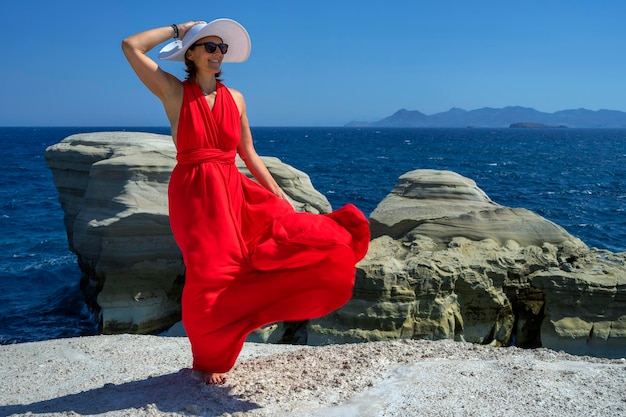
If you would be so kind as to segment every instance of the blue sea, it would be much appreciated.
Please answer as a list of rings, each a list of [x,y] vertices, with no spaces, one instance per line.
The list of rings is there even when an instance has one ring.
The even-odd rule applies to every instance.
[[[350,128],[265,128],[252,129],[258,154],[273,156],[309,174],[316,189],[325,194],[335,209],[351,201],[368,215],[389,192],[403,173],[416,169],[451,170],[472,179],[496,202],[505,206],[526,208],[558,224],[590,246],[617,252],[626,252],[626,129],[398,129]],[[168,134],[168,128],[105,128],[56,127],[52,128],[0,128],[2,178],[0,184],[0,344],[97,334],[97,327],[85,304],[79,287],[80,275],[75,256],[69,251],[57,192],[44,159],[45,149],[72,134],[97,131],[140,131]]]

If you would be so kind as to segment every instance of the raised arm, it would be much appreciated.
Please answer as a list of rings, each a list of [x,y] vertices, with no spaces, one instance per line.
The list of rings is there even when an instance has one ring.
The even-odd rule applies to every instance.
[[[163,103],[171,123],[176,121],[182,98],[182,82],[174,76],[162,70],[146,53],[158,45],[173,38],[175,34],[173,26],[167,26],[152,29],[130,36],[122,41],[122,49],[129,63],[137,75],[150,91],[156,95]],[[177,26],[179,39],[183,37],[187,30],[196,24],[205,22],[190,21]]]

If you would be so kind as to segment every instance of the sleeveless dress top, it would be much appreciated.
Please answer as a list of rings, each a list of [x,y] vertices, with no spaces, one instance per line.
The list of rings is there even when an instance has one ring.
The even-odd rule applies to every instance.
[[[320,317],[344,305],[352,295],[356,263],[366,255],[370,239],[369,224],[362,212],[352,205],[347,205],[329,214],[297,213],[291,205],[239,172],[235,164],[236,149],[239,143],[241,130],[239,110],[228,88],[218,82],[214,108],[210,107],[197,83],[185,81],[177,135],[177,163],[171,175],[168,193],[170,222],[174,237],[181,250],[186,269],[182,301],[182,320],[192,348],[194,369],[220,373],[227,372],[233,367],[248,334],[262,326],[281,321],[299,321]]]

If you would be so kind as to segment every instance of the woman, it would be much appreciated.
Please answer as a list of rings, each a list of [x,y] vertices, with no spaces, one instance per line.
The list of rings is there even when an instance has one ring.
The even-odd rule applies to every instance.
[[[211,384],[220,384],[226,381],[224,374],[232,368],[248,333],[264,325],[281,321],[299,321],[322,316],[342,306],[351,298],[356,263],[366,254],[369,242],[369,227],[365,216],[350,204],[326,216],[296,212],[255,151],[242,94],[223,85],[219,80],[222,62],[244,62],[250,54],[249,33],[238,23],[229,19],[218,19],[208,23],[194,21],[153,29],[129,37],[122,42],[123,52],[139,78],[162,102],[170,122],[178,162],[172,173],[169,186],[169,213],[173,234],[182,252],[186,268],[182,305],[182,320],[192,347],[194,375]],[[170,38],[176,39],[160,51],[159,58],[186,62],[188,76],[183,82],[163,70],[145,53]],[[234,163],[237,151],[258,182],[250,180],[238,171]]]

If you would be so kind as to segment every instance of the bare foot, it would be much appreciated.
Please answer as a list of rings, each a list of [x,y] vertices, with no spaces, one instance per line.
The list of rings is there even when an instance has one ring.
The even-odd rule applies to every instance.
[[[225,383],[226,379],[225,374],[219,373],[212,373],[200,370],[193,370],[191,375],[194,379],[202,381],[207,384],[216,385],[220,385]]]

